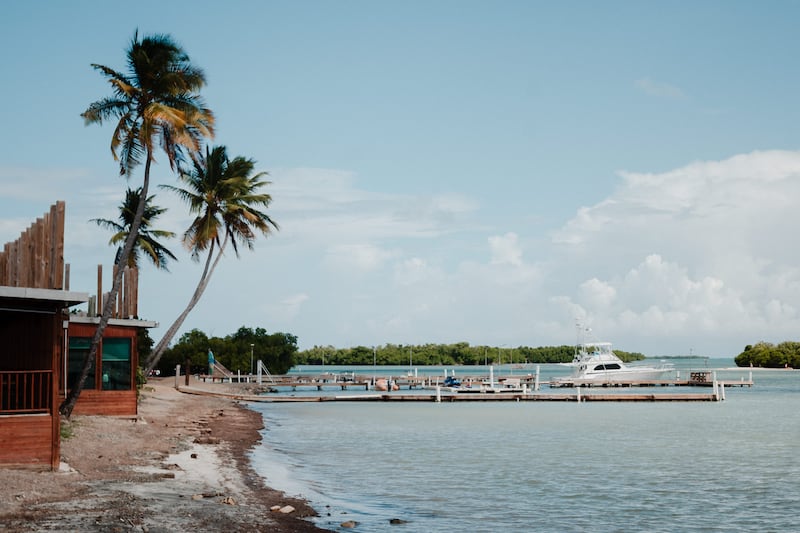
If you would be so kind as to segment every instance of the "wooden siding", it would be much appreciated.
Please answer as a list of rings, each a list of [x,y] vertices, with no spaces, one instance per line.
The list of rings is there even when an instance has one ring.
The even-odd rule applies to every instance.
[[[0,419],[0,465],[39,465],[46,468],[55,468],[59,465],[58,451],[59,447],[52,448],[52,441],[53,419],[57,418],[50,415],[32,415],[28,416],[5,416]]]
[[[73,414],[86,415],[121,416],[134,416],[138,414],[137,395],[136,390],[123,391],[83,390],[74,408]]]
[[[6,286],[51,289],[65,289],[64,262],[64,237],[65,203],[59,200],[43,217],[36,220],[16,241],[6,244],[0,254],[0,285]]]
[[[130,363],[131,381],[131,390],[102,390],[102,372],[96,372],[94,389],[83,389],[72,413],[86,415],[135,416],[138,412],[136,381],[136,370],[138,363],[137,327],[108,325],[103,334],[103,338],[129,338],[131,342],[131,359]],[[96,324],[76,323],[72,321],[69,325],[69,336],[74,337],[92,337],[96,329]],[[96,369],[102,369],[102,343],[98,350],[96,365]]]

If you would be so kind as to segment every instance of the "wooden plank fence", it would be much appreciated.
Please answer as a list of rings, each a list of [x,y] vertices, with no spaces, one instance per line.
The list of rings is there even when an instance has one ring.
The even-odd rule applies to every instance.
[[[5,286],[50,289],[68,290],[68,280],[65,284],[64,261],[64,243],[65,203],[59,200],[42,218],[38,218],[16,241],[6,244],[0,254],[0,285]]]
[[[0,254],[0,286],[64,290],[70,290],[69,283],[70,265],[64,263],[65,201],[57,201],[43,217],[39,218],[14,241],[5,244]],[[134,268],[124,267],[122,284],[112,314],[113,318],[126,318],[138,316],[138,270]],[[91,317],[102,313],[102,305],[108,295],[102,292],[102,266],[98,265],[98,278],[97,294],[102,297],[92,296],[88,310]]]

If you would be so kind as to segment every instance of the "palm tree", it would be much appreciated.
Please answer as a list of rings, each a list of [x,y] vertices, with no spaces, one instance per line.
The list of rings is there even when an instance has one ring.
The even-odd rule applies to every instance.
[[[135,245],[128,258],[127,267],[138,268],[140,253],[144,253],[146,257],[150,259],[156,268],[168,270],[167,263],[168,259],[176,260],[175,255],[156,239],[175,238],[175,233],[164,230],[150,229],[152,222],[167,210],[151,203],[155,196],[149,196],[146,202],[138,233],[138,237]],[[125,200],[119,207],[118,221],[103,219],[90,219],[99,226],[114,231],[109,244],[118,246],[115,260],[115,264],[119,264],[122,251],[122,246],[130,231],[138,206],[141,191],[128,188],[126,192]]]
[[[116,265],[125,265],[137,240],[147,198],[151,168],[156,149],[160,147],[164,151],[173,170],[189,156],[199,151],[204,138],[213,137],[214,118],[212,112],[206,108],[198,92],[205,84],[204,72],[192,65],[186,52],[167,35],[144,36],[140,41],[137,30],[127,50],[127,73],[122,73],[105,66],[93,64],[109,81],[113,95],[92,103],[82,115],[86,124],[102,123],[111,120],[117,120],[110,147],[113,157],[120,165],[120,174],[129,177],[137,166],[144,161],[144,172],[138,206]],[[109,295],[105,304],[79,379],[59,408],[61,413],[69,418],[80,393],[113,308],[121,283],[123,268],[117,268]]]
[[[233,247],[235,254],[239,258],[239,245],[245,245],[252,250],[257,231],[268,236],[272,228],[278,229],[277,224],[266,214],[258,209],[268,207],[271,201],[270,194],[259,193],[259,189],[270,183],[261,179],[267,174],[263,172],[253,175],[255,161],[240,156],[229,160],[224,146],[218,146],[209,151],[207,147],[205,157],[194,161],[192,170],[181,174],[180,178],[187,188],[181,188],[165,185],[160,187],[172,191],[189,204],[190,211],[197,215],[183,236],[184,243],[191,252],[193,259],[199,261],[201,254],[206,253],[204,268],[197,286],[186,308],[166,332],[150,356],[145,367],[145,376],[156,366],[161,356],[191,311],[199,301],[228,243]]]

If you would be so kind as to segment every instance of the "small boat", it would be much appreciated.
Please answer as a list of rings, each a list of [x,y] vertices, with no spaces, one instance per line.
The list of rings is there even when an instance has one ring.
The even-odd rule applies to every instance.
[[[461,386],[461,384],[460,380],[459,380],[453,376],[447,376],[443,382],[443,386],[446,387],[457,388]]]
[[[390,379],[382,378],[378,378],[375,382],[374,387],[376,391],[385,392],[391,391],[395,391],[399,390],[399,385],[394,381]]]
[[[575,356],[571,364],[574,369],[571,375],[555,379],[558,381],[572,381],[576,383],[623,383],[647,381],[654,381],[666,379],[668,375],[674,368],[670,365],[652,366],[635,364],[627,365],[614,353],[610,342],[587,342],[577,345]]]

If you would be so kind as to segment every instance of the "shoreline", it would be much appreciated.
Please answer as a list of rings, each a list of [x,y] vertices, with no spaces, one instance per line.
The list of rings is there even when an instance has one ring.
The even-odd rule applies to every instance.
[[[61,442],[62,467],[56,472],[27,469],[0,469],[0,521],[6,531],[133,531],[154,532],[207,530],[296,532],[300,533],[326,531],[304,518],[316,516],[315,510],[304,500],[291,497],[267,486],[265,480],[252,469],[249,453],[261,440],[260,430],[264,427],[261,415],[234,400],[211,396],[183,394],[174,388],[174,378],[151,378],[142,389],[138,417],[107,417],[76,415],[62,424],[62,433],[72,433]],[[224,390],[224,385],[208,385],[209,389]],[[291,512],[283,513],[273,508],[280,508]]]

